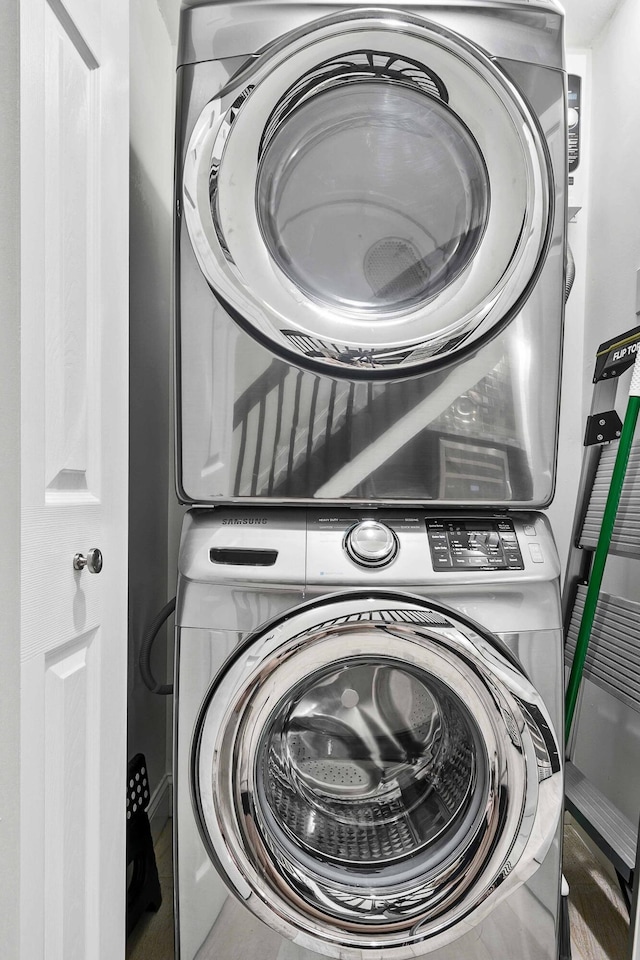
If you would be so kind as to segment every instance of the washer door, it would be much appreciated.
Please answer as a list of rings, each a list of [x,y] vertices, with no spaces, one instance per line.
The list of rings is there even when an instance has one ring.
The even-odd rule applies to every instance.
[[[533,873],[544,857],[555,834],[562,807],[562,787],[558,746],[544,704],[499,640],[447,609],[407,595],[348,593],[303,605],[264,629],[228,663],[208,695],[195,731],[192,759],[194,797],[204,842],[232,890],[253,912],[282,935],[319,954],[342,958],[414,958],[460,937]]]
[[[552,175],[546,145],[537,123],[512,82],[479,48],[444,28],[407,13],[368,10],[331,16],[289,35],[260,55],[205,107],[192,132],[183,169],[183,210],[195,254],[211,289],[232,317],[257,339],[290,362],[335,376],[378,378],[405,377],[450,363],[495,335],[521,308],[541,269],[549,242],[552,217]]]

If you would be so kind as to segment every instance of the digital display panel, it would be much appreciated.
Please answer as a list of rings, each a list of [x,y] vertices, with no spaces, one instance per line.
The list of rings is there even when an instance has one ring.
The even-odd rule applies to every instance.
[[[427,520],[427,528],[432,562],[434,570],[474,569],[486,570],[525,569],[513,523],[510,519],[491,521],[453,520]]]

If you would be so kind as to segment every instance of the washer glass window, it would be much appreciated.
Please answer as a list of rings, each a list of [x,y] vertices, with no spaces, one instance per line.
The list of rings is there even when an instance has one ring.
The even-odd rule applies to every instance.
[[[304,869],[306,852],[323,860],[325,872],[333,872],[338,880],[342,868],[361,871],[365,884],[404,879],[405,872],[428,871],[441,862],[452,848],[465,848],[465,840],[486,801],[486,757],[474,721],[458,696],[437,678],[388,659],[362,658],[341,663],[313,676],[288,693],[277,706],[263,735],[257,756],[257,819],[270,845],[277,844]]]
[[[476,252],[486,225],[489,207],[489,182],[483,158],[470,132],[444,103],[418,90],[387,81],[362,81],[318,94],[291,114],[268,144],[258,174],[256,198],[261,231],[273,260],[305,294],[326,305],[371,313],[406,309],[432,298],[459,276]]]

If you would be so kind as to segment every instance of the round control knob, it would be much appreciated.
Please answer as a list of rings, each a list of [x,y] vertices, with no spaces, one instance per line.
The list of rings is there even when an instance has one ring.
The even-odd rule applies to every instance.
[[[570,129],[574,127],[578,124],[579,118],[579,113],[574,107],[569,107],[567,116],[568,126]]]
[[[345,549],[352,560],[361,565],[368,566],[382,566],[391,562],[397,554],[399,547],[396,535],[389,527],[382,523],[372,520],[365,520],[358,523],[350,529],[345,538]]]

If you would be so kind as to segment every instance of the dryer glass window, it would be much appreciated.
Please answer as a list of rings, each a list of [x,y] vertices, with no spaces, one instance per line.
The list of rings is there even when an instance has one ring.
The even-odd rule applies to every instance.
[[[258,814],[271,847],[274,841],[303,864],[305,853],[335,866],[326,869],[374,872],[380,878],[393,874],[400,881],[404,870],[429,869],[464,843],[483,803],[485,762],[473,719],[457,695],[438,679],[408,668],[399,662],[362,658],[343,663],[311,678],[279,704],[261,740],[257,762]]]
[[[371,314],[406,310],[432,298],[458,277],[473,258],[483,234],[489,211],[489,180],[483,158],[468,129],[441,100],[400,84],[376,80],[355,82],[317,95],[292,112],[265,148],[259,171],[256,199],[260,227],[271,257],[288,277],[311,298],[334,307]]]

